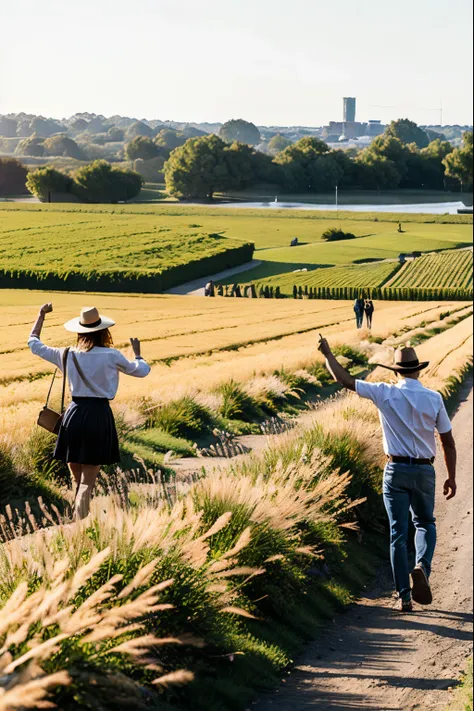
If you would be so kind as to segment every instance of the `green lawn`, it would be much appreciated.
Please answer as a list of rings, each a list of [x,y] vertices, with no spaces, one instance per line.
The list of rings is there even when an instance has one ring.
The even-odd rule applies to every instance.
[[[207,255],[218,245],[218,249],[244,242],[253,242],[256,246],[255,258],[263,262],[262,266],[246,274],[246,281],[257,280],[306,267],[311,269],[319,265],[340,265],[367,260],[397,258],[400,252],[442,250],[472,243],[472,217],[453,215],[403,215],[368,213],[341,213],[338,218],[333,213],[300,211],[269,211],[183,205],[178,203],[110,205],[51,205],[8,203],[0,205],[0,268],[53,268],[58,271],[93,269],[133,269],[150,272],[180,262],[185,252],[189,257]],[[356,235],[357,239],[326,244],[320,237],[328,228],[340,225]],[[294,236],[299,238],[300,246],[292,248],[288,246]],[[398,220],[403,222],[404,234],[397,233]],[[216,240],[208,238],[213,233],[229,239]]]

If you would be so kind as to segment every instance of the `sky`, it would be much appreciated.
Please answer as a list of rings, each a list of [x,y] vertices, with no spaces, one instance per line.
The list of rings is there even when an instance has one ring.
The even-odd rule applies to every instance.
[[[472,0],[332,0],[132,0],[0,0],[0,16],[3,29],[0,47],[0,113],[23,112],[61,118],[80,112],[165,120],[222,122],[231,118],[243,118],[259,125],[292,125],[319,126],[342,117],[342,96],[357,97],[357,120],[409,118],[423,124],[440,124],[440,106],[444,124],[472,124]]]

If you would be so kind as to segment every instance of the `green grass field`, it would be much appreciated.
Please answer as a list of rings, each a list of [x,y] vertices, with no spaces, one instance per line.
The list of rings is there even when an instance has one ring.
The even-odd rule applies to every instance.
[[[253,242],[256,246],[255,258],[262,262],[261,266],[246,273],[246,281],[254,281],[304,268],[314,268],[319,265],[343,265],[365,261],[396,258],[400,252],[444,250],[472,244],[472,220],[471,216],[429,215],[402,215],[367,213],[345,213],[337,218],[334,213],[295,211],[267,211],[198,206],[186,206],[175,203],[160,205],[48,205],[9,203],[0,205],[0,269],[53,269],[58,272],[94,270],[127,270],[148,274],[218,252],[238,244]],[[356,235],[356,240],[328,243],[320,238],[326,229],[341,225]],[[299,238],[300,246],[292,248],[288,246],[294,236]],[[403,220],[404,234],[397,233],[398,220]],[[219,234],[220,240],[208,235]]]
[[[392,287],[412,287],[423,288],[454,287],[471,288],[473,284],[473,253],[469,250],[449,252],[433,255],[427,255],[408,263],[395,277],[391,283]]]

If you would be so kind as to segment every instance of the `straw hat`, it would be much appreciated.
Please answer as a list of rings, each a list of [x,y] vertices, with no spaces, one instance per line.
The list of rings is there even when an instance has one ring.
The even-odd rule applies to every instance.
[[[100,314],[96,307],[83,307],[80,316],[69,321],[64,324],[66,330],[79,334],[83,334],[95,332],[109,328],[115,325],[115,322],[111,319]]]
[[[394,353],[394,366],[379,364],[382,367],[393,371],[403,375],[411,374],[423,370],[429,365],[429,361],[421,362],[419,360],[417,354],[414,348],[410,347],[401,347]]]

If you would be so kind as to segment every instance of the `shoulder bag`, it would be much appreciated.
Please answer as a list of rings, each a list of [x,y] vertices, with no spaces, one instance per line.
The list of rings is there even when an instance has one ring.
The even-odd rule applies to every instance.
[[[55,370],[48,393],[45,405],[38,416],[37,425],[54,434],[58,434],[64,414],[65,393],[67,377],[67,362],[68,354],[70,349],[66,348],[63,355],[63,381],[62,386],[61,409],[60,413],[57,412],[48,407],[53,385],[55,380],[57,369]]]

